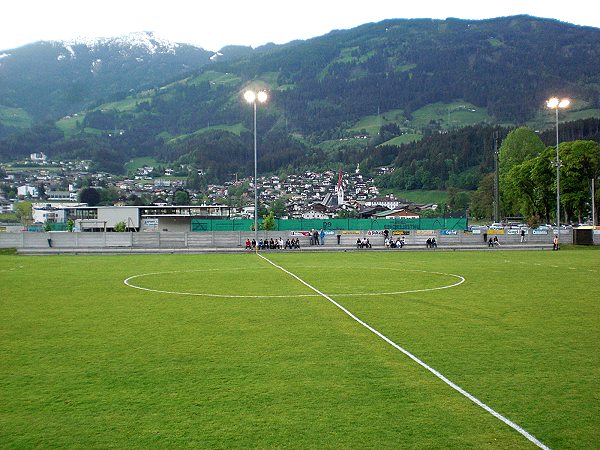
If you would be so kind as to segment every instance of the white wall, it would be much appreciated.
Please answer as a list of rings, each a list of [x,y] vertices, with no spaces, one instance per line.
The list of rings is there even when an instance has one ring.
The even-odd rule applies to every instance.
[[[115,225],[120,222],[124,222],[129,227],[133,227],[137,228],[140,226],[139,221],[138,207],[130,207],[125,206],[121,207],[98,207],[98,221],[106,222],[106,228],[114,228]]]
[[[157,231],[180,232],[191,232],[191,217],[170,217],[158,216],[159,222]]]

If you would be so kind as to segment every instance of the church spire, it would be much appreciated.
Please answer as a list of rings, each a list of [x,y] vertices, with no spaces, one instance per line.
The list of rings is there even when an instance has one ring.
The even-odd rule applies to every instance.
[[[338,202],[338,206],[340,206],[344,204],[344,196],[343,187],[342,174],[342,170],[341,165],[339,169],[339,173],[338,182],[336,187],[336,191]]]

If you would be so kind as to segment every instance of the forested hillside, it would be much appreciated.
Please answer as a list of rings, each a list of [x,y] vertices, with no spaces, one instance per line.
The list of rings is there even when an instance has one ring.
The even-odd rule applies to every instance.
[[[512,127],[532,121],[545,141],[544,128],[553,127],[553,116],[544,110],[544,100],[553,94],[573,98],[573,108],[561,114],[561,121],[573,119],[574,125],[563,135],[597,140],[597,120],[575,122],[575,118],[600,117],[600,76],[596,65],[600,58],[600,30],[547,20],[521,16],[480,21],[448,20],[389,20],[282,46],[266,46],[257,51],[242,47],[230,47],[229,56],[219,56],[204,67],[192,69],[161,86],[145,81],[132,88],[124,83],[128,91],[95,99],[98,106],[52,123],[34,123],[33,127],[11,124],[0,106],[0,160],[26,158],[31,152],[42,151],[52,158],[91,158],[98,169],[122,173],[124,163],[135,156],[150,156],[169,164],[191,164],[203,170],[211,180],[222,181],[235,172],[242,176],[252,173],[252,107],[244,102],[241,93],[248,87],[269,91],[269,103],[258,107],[259,172],[289,171],[342,164],[350,168],[359,163],[367,170],[384,165],[396,167],[396,172],[381,179],[382,184],[404,189],[476,188],[483,174],[491,170],[494,131],[502,138]],[[68,89],[47,85],[60,98],[70,95]],[[87,93],[94,85],[83,84]],[[364,130],[359,124],[370,122]]]
[[[431,135],[418,142],[403,145],[398,147],[384,146],[366,149],[362,156],[363,164],[367,167],[390,165],[397,169],[392,173],[381,176],[378,184],[382,187],[404,190],[419,189],[444,189],[453,188],[469,190],[475,190],[484,176],[494,170],[494,143],[498,149],[512,128],[476,125],[445,133]],[[561,142],[580,140],[592,140],[600,143],[600,119],[588,119],[565,123],[560,125]],[[555,130],[548,130],[540,135],[541,141],[548,146],[555,146],[556,142]]]
[[[35,120],[55,120],[66,114],[74,113],[86,108],[92,108],[109,99],[124,98],[133,91],[159,86],[209,62],[213,53],[190,45],[172,43],[155,37],[152,33],[134,33],[120,38],[75,41],[71,42],[45,41],[34,43],[15,49],[3,51],[0,61],[0,106],[19,108]]]

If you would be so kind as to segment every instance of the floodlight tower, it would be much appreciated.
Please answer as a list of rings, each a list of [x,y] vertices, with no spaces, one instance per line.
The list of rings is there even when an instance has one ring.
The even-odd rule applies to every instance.
[[[249,103],[253,105],[254,118],[253,123],[254,147],[254,227],[255,243],[258,244],[258,206],[257,183],[257,102],[264,103],[268,100],[268,95],[266,91],[260,91],[256,92],[252,90],[247,90],[244,94],[244,99]],[[257,245],[256,249],[258,249]]]
[[[568,98],[560,99],[553,97],[546,101],[546,106],[550,109],[555,109],[556,141],[556,159],[555,163],[556,167],[556,196],[557,208],[556,212],[557,218],[557,230],[556,234],[559,241],[560,239],[560,171],[561,163],[559,155],[559,122],[558,115],[559,109],[565,109],[570,105],[570,101]]]

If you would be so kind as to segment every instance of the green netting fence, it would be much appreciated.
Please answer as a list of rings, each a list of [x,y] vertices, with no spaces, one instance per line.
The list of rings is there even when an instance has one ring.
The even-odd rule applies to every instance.
[[[27,231],[32,232],[56,231],[68,231],[68,227],[67,223],[59,222],[57,223],[50,223],[50,229],[46,231],[46,225],[31,225],[27,226]]]
[[[313,229],[336,230],[381,230],[385,229],[394,230],[463,230],[467,228],[467,218],[430,218],[408,219],[290,219],[276,219],[274,231],[304,231]],[[238,231],[252,231],[255,222],[251,219],[231,220],[192,219],[191,226],[191,232]],[[259,230],[263,221],[259,220]]]

